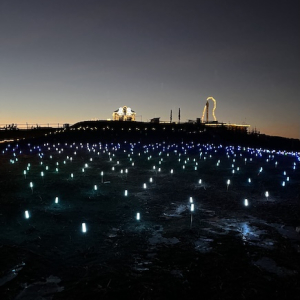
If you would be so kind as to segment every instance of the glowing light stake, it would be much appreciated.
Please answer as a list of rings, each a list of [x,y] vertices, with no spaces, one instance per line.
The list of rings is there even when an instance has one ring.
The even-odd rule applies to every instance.
[[[28,210],[26,210],[25,213],[25,218],[27,219],[31,218],[30,217]]]
[[[191,203],[193,203],[193,198],[191,196],[189,199],[190,204]]]
[[[244,205],[247,206],[249,205],[248,200],[246,198],[244,201]]]
[[[27,172],[25,169],[23,172],[25,178],[26,180],[26,176]]]
[[[287,182],[290,180],[288,176],[286,179]]]
[[[258,173],[258,175],[262,172],[263,168],[261,167]]]
[[[143,184],[143,185],[144,190],[145,189],[147,188],[146,183]]]
[[[267,198],[268,201],[269,193],[267,190],[265,193],[265,197]]]
[[[202,179],[199,179],[199,184],[202,184]]]
[[[104,173],[105,172],[101,171],[101,181],[103,184],[103,179]]]
[[[82,169],[82,173],[86,172],[85,171],[83,167]]]
[[[153,178],[151,177],[149,180],[150,184],[151,183],[153,182]]]
[[[248,178],[248,183],[251,183],[251,178]]]
[[[30,187],[32,191],[32,195],[33,193],[33,184],[34,183],[30,182]]]
[[[59,200],[58,197],[55,197],[55,202],[57,205]]]
[[[171,169],[170,173],[173,174],[173,169]]]
[[[94,185],[94,191],[97,191],[98,190],[97,185]]]
[[[193,214],[192,214],[194,211],[194,203],[191,203],[190,210],[191,214],[190,212],[190,228],[192,228],[193,216]]]
[[[136,220],[138,220],[139,222],[140,218],[140,214],[139,211],[136,215]]]
[[[192,213],[194,210],[194,203],[191,203],[191,206],[190,209]]]
[[[128,190],[125,190],[124,195],[124,196],[128,196]]]
[[[75,177],[74,176],[72,172],[71,174],[71,178]]]
[[[282,184],[283,188],[285,185],[285,181],[283,181]]]
[[[228,188],[230,184],[230,179],[228,179],[227,182],[227,190],[228,192]]]
[[[86,223],[82,223],[82,232],[85,233],[87,232]]]

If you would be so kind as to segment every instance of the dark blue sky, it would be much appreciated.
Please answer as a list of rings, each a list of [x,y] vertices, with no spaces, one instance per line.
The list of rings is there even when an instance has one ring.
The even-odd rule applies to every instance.
[[[275,1],[210,0],[206,1],[143,1],[47,0],[26,1],[0,0],[0,96],[1,102],[0,123],[74,123],[82,120],[111,118],[112,112],[122,105],[130,106],[145,121],[153,117],[169,120],[170,109],[173,109],[173,121],[177,119],[178,108],[181,107],[181,121],[201,117],[207,97],[212,96],[217,100],[216,118],[221,122],[246,123],[266,134],[300,138],[300,87],[300,2],[295,0]]]

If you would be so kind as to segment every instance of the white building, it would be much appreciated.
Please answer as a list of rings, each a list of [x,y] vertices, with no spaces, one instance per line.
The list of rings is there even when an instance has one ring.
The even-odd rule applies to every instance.
[[[124,106],[122,107],[121,107],[117,110],[113,112],[112,116],[114,121],[135,121],[135,118],[136,114],[130,107]]]

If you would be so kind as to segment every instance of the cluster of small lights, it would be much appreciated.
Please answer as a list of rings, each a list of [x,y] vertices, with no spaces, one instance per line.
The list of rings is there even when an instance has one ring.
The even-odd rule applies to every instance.
[[[133,168],[136,162],[149,161],[147,175],[154,174],[155,181],[166,176],[179,178],[191,170],[195,170],[195,184],[203,187],[212,186],[214,182],[207,182],[206,178],[197,180],[199,174],[205,178],[205,165],[211,159],[217,175],[220,165],[227,167],[227,172],[223,174],[222,184],[226,183],[228,194],[241,183],[241,178],[248,182],[247,186],[255,186],[257,182],[266,178],[275,172],[280,176],[280,186],[287,188],[290,183],[290,178],[294,179],[294,175],[300,162],[299,153],[261,149],[247,148],[236,146],[226,146],[210,144],[183,143],[179,144],[155,143],[142,145],[141,143],[115,143],[105,144],[99,143],[91,144],[76,143],[66,144],[54,143],[45,143],[41,145],[34,145],[28,144],[26,149],[20,149],[17,144],[12,148],[9,144],[1,154],[10,155],[9,164],[22,164],[22,180],[29,184],[32,194],[36,193],[35,190],[41,189],[42,183],[37,180],[36,174],[45,181],[58,173],[58,167],[64,175],[66,170],[73,169],[69,176],[69,182],[79,182],[85,176],[95,176],[94,180],[98,183],[93,185],[94,197],[101,197],[102,184],[110,182],[105,180],[119,176],[120,180],[127,180],[136,168]],[[39,164],[26,163],[21,154],[25,152],[37,156]],[[195,209],[199,207],[190,195],[188,205],[191,216],[191,227],[193,219],[191,215],[196,213]],[[146,194],[155,188],[155,184],[148,184],[140,180],[138,190],[146,190]],[[99,157],[105,157],[108,168],[101,165],[102,171],[98,170],[97,175],[90,175],[99,165]],[[288,157],[294,160],[285,170],[281,171],[282,157]],[[61,208],[60,204],[66,201],[56,196],[54,202],[57,208]],[[83,164],[79,155],[83,152],[91,157]],[[262,191],[266,200],[272,199],[273,192]],[[255,162],[259,161],[265,166],[260,166],[253,171],[251,165]],[[242,197],[245,208],[250,206],[250,200]],[[87,224],[82,222],[81,231],[87,234]],[[128,190],[124,189],[124,195],[130,202],[132,191],[128,197]],[[27,209],[24,214],[25,219],[33,218]],[[136,221],[141,221],[141,215],[139,211],[136,215]],[[154,183],[153,177],[148,177],[149,183]],[[126,160],[120,153],[126,154]],[[80,160],[80,168],[76,167]],[[169,167],[172,162],[172,168]]]

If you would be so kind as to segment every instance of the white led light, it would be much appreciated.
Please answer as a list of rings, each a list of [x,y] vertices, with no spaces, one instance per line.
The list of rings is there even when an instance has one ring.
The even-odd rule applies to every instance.
[[[86,227],[86,223],[82,223],[82,232],[85,233],[86,233],[87,229]]]
[[[191,208],[191,212],[195,211],[194,210],[194,203],[192,203],[191,206],[190,210]]]

